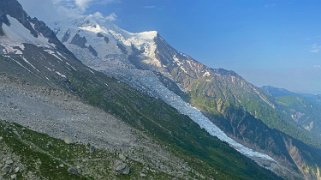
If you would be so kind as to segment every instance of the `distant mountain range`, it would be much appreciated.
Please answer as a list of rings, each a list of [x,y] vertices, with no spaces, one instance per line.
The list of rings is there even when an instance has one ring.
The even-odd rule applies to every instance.
[[[8,178],[15,175],[25,179],[59,178],[70,179],[136,178],[222,179],[320,179],[321,156],[320,143],[317,133],[320,125],[316,108],[319,102],[315,96],[300,95],[269,87],[259,88],[249,83],[236,73],[231,71],[210,68],[171,47],[158,32],[131,33],[120,28],[96,14],[76,19],[56,23],[50,28],[44,23],[34,18],[30,18],[16,0],[0,0],[0,131],[1,143],[0,155],[13,157],[13,163],[5,161],[0,163],[3,172],[0,177]],[[27,171],[13,171],[17,167],[23,168]]]
[[[321,108],[321,95],[303,94],[291,92],[285,89],[282,89],[269,86],[266,86],[262,88],[267,94],[271,95],[274,99],[275,105],[276,103],[282,114],[283,114],[292,118],[290,119],[308,131],[313,132],[316,136],[320,138],[321,134],[321,116],[320,112]]]

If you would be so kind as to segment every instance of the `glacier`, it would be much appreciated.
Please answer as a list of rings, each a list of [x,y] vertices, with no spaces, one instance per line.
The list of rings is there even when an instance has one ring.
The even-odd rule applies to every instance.
[[[158,78],[153,72],[147,70],[129,69],[108,69],[103,72],[117,77],[128,83],[138,89],[148,93],[150,95],[159,98],[176,109],[182,114],[186,115],[189,117],[203,129],[207,131],[211,135],[216,137],[222,141],[226,142],[232,147],[242,154],[248,157],[255,159],[267,160],[273,162],[277,163],[273,158],[266,154],[255,151],[237,142],[228,136],[202,113],[201,111],[194,107],[190,104],[186,102],[179,96],[167,88],[160,82]]]
[[[265,168],[271,169],[279,166],[277,162],[270,156],[264,153],[258,152],[239,143],[226,134],[196,108],[186,102],[179,96],[164,86],[153,71],[139,69],[127,59],[132,52],[132,45],[139,50],[144,50],[143,62],[146,64],[152,64],[158,67],[157,59],[155,55],[154,39],[158,33],[154,31],[138,33],[131,33],[121,29],[115,25],[93,16],[89,16],[84,18],[67,22],[61,22],[54,25],[58,38],[62,40],[67,48],[73,52],[78,59],[91,68],[105,73],[127,83],[135,88],[144,92],[153,97],[161,99],[182,114],[186,115],[211,135],[225,142],[237,151],[253,160]],[[92,46],[97,52],[96,56],[91,53],[89,49],[84,48],[71,43],[71,39],[77,34],[86,39],[86,47]],[[118,47],[118,42],[125,46],[127,54],[122,52],[121,48]],[[109,38],[109,40],[107,44],[101,36]],[[63,41],[66,35],[70,36],[67,40]]]

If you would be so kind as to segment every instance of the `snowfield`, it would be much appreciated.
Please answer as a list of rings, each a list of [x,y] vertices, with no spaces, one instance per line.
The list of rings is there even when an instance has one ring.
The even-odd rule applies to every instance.
[[[5,35],[4,36],[0,36],[0,47],[2,47],[2,53],[5,54],[17,54],[21,55],[23,50],[24,50],[24,43],[28,44],[32,44],[37,46],[51,48],[55,47],[55,45],[51,43],[49,43],[47,38],[45,38],[42,34],[38,34],[38,37],[34,37],[29,30],[22,25],[18,20],[14,18],[9,15],[7,15],[10,25],[2,24],[2,28]],[[31,23],[32,27],[34,27],[33,23],[32,25]]]

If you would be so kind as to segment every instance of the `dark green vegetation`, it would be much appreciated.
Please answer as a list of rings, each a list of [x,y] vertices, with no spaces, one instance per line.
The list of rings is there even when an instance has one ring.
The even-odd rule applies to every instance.
[[[42,49],[32,46],[25,46],[28,51],[24,56],[41,71],[39,72],[30,68],[26,69],[19,65],[16,61],[27,67],[29,66],[18,56],[4,57],[0,57],[0,67],[8,67],[6,68],[1,68],[1,72],[7,76],[14,77],[26,83],[32,83],[41,86],[49,86],[53,88],[60,88],[79,96],[85,101],[106,111],[113,114],[134,127],[145,132],[166,147],[176,155],[184,159],[194,169],[205,177],[209,177],[221,179],[269,179],[272,177],[278,179],[274,174],[260,167],[255,163],[220,141],[216,138],[209,135],[190,119],[186,116],[179,114],[176,110],[160,100],[155,99],[135,90],[127,85],[120,82],[101,73],[91,71],[71,56],[64,54],[69,62],[76,70],[74,70],[62,62],[47,53],[43,52]],[[63,74],[68,78],[63,78],[45,68],[45,66],[51,67]],[[195,174],[191,173],[191,177],[195,177]]]
[[[19,158],[14,161],[24,167],[17,175],[18,179],[28,179],[27,171],[31,171],[37,177],[43,179],[51,179],[55,180],[60,179],[103,179],[108,177],[108,179],[140,179],[140,173],[144,166],[140,163],[132,160],[128,160],[131,171],[130,175],[121,175],[116,173],[113,169],[114,161],[118,159],[118,155],[117,152],[109,152],[101,150],[96,150],[94,153],[90,152],[88,146],[79,144],[67,144],[61,140],[52,138],[47,135],[38,133],[25,128],[19,125],[10,123],[0,120],[0,137],[4,138],[0,142],[2,148],[0,148],[0,153],[5,153],[9,156],[13,154]],[[150,178],[156,178],[167,179],[172,177],[163,173],[149,171],[145,175]],[[67,170],[72,167],[78,170],[78,174],[72,174]],[[2,147],[7,147],[7,149],[3,151]]]
[[[240,77],[234,74],[221,74],[223,75],[208,80],[204,78],[189,80],[191,90],[189,94],[191,98],[190,103],[201,109],[204,113],[214,115],[224,115],[227,109],[232,108],[243,109],[251,114],[268,126],[269,128],[276,129],[304,142],[313,145],[317,147],[321,147],[321,142],[304,129],[297,126],[295,123],[288,121],[288,118],[279,113],[273,102],[275,102],[267,96],[259,89],[247,83]],[[230,76],[234,76],[234,80],[232,81]]]
[[[232,91],[237,92],[235,87],[228,87],[234,85],[220,84],[221,87],[210,87],[215,83],[203,81],[196,81],[192,86],[192,91],[190,91],[191,103],[203,111],[203,113],[225,132],[244,143],[249,145],[253,148],[260,149],[273,154],[274,157],[282,162],[289,170],[290,168],[295,177],[299,174],[312,174],[314,180],[318,175],[318,170],[321,166],[321,150],[305,144],[301,142],[314,145],[317,147],[321,147],[319,138],[315,138],[303,130],[292,122],[287,121],[285,117],[277,110],[272,108],[265,102],[250,94],[237,94],[234,96],[228,95],[227,91]],[[271,102],[275,102],[273,100],[267,99]],[[294,148],[296,153],[292,153]],[[304,170],[304,166],[309,171]],[[219,89],[226,86],[225,89]],[[259,118],[265,115],[263,119]],[[218,89],[221,91],[214,91]]]
[[[234,107],[238,109],[243,109],[261,121],[269,127],[278,130],[304,142],[321,148],[321,142],[317,139],[309,132],[290,121],[288,117],[286,117],[279,113],[276,106],[271,98],[262,90],[249,83],[235,72],[222,69],[214,69],[207,67],[190,57],[180,53],[169,45],[164,39],[158,36],[153,40],[156,42],[157,46],[156,56],[165,68],[163,69],[159,69],[160,72],[168,73],[176,83],[180,84],[191,98],[183,98],[207,114],[216,115],[222,115],[227,108]],[[141,61],[139,62],[135,61],[138,68],[149,68]],[[177,88],[171,89],[177,92]],[[181,97],[182,95],[178,93]]]
[[[157,45],[156,56],[165,68],[160,68],[159,71],[170,75],[173,81],[181,85],[187,93],[181,96],[182,92],[177,93],[179,89],[172,86],[167,86],[172,83],[162,81],[164,85],[168,87],[203,112],[212,121],[231,136],[251,147],[255,149],[262,150],[271,155],[293,172],[295,177],[300,173],[302,177],[307,174],[312,175],[312,179],[316,179],[319,175],[318,170],[320,166],[320,160],[319,158],[320,150],[313,147],[321,148],[321,141],[308,131],[294,123],[289,116],[286,116],[277,109],[279,108],[272,98],[261,89],[256,87],[245,80],[233,71],[229,71],[222,69],[215,69],[209,68],[190,57],[180,53],[165,42],[162,38],[156,37],[154,40]],[[143,62],[136,63],[138,68],[150,69]],[[307,171],[303,166],[308,169],[312,167],[313,171]],[[310,145],[303,145],[305,143]]]
[[[137,129],[142,131],[161,144],[167,149],[186,161],[200,176],[196,176],[192,171],[190,175],[191,178],[199,178],[202,176],[206,179],[212,178],[219,179],[279,179],[273,173],[259,166],[251,160],[245,157],[216,138],[209,135],[190,119],[186,116],[179,114],[176,110],[165,103],[159,100],[149,97],[145,94],[137,91],[127,85],[105,75],[91,70],[82,64],[60,43],[49,28],[42,26],[38,30],[47,37],[59,48],[52,50],[57,51],[62,55],[57,54],[54,56],[44,50],[44,48],[28,44],[24,44],[23,55],[0,55],[0,69],[1,75],[20,81],[24,83],[52,88],[61,89],[78,96],[84,101],[90,104],[98,107],[118,117]],[[4,3],[0,8],[13,17],[17,19],[28,28],[32,28],[29,23],[30,19],[21,9],[15,8],[14,0],[8,4]],[[71,150],[69,145],[62,145],[60,141],[60,146],[51,150],[56,149],[55,155],[61,159],[79,156],[84,150],[84,146],[78,145],[75,146],[75,151]],[[57,165],[53,158],[52,163],[45,163],[41,172],[50,176],[51,165]],[[51,157],[45,153],[35,153],[41,159],[47,159]],[[35,158],[29,155],[35,152],[27,150],[30,152],[26,154],[21,154],[22,158],[25,156],[31,160]],[[63,174],[70,176],[69,174],[65,174],[65,168],[61,168]],[[11,144],[12,148],[17,151],[15,144]],[[38,138],[26,137],[32,139],[38,142]],[[10,8],[15,10],[15,13],[11,12]],[[29,63],[25,62],[23,57],[27,59]],[[133,171],[133,178],[136,171]],[[9,135],[4,138],[10,138]],[[60,151],[66,152],[61,154]],[[56,56],[60,56],[59,60]],[[38,146],[43,147],[39,143]],[[68,153],[68,150],[73,152]]]
[[[270,128],[262,122],[243,110],[230,107],[224,113],[224,115],[218,116],[214,116],[208,115],[214,123],[215,123],[223,130],[229,134],[229,135],[238,139],[242,139],[244,143],[249,144],[255,144],[257,149],[263,149],[267,150],[271,153],[273,153],[274,157],[282,162],[287,167],[291,170],[294,175],[303,174],[305,175],[308,174],[312,175],[312,179],[316,179],[319,175],[318,170],[321,166],[321,150],[312,146],[307,145],[289,136],[284,133],[274,129]]]
[[[199,108],[210,117],[221,116],[226,116],[228,111],[230,115],[234,112],[230,109],[240,109],[245,111],[249,113],[257,119],[267,125],[267,128],[275,129],[301,141],[314,146],[321,148],[321,144],[320,140],[302,128],[297,126],[296,124],[290,121],[288,116],[284,116],[277,108],[273,109],[266,104],[260,100],[255,99],[258,97],[249,97],[245,98],[240,96],[236,99],[232,96],[225,97],[226,99],[221,98],[225,96],[215,95],[212,97],[208,96],[201,90],[205,88],[196,84],[195,88],[190,93],[191,99],[191,103],[195,106]],[[275,102],[272,99],[271,102]],[[241,105],[245,103],[245,106]],[[263,116],[264,114],[264,118],[260,118]],[[234,113],[237,114],[237,111]]]
[[[320,132],[321,128],[321,99],[320,95],[316,95],[304,94],[295,93],[282,89],[271,87],[263,87],[264,90],[273,98],[275,103],[277,104],[281,114],[285,115],[289,119],[307,130],[316,134],[317,138],[320,138],[321,134]]]
[[[176,110],[165,103],[159,100],[151,98],[114,79],[106,77],[100,73],[95,72],[95,82],[94,84],[90,73],[80,73],[76,72],[70,80],[70,83],[74,89],[76,89],[75,93],[79,95],[91,104],[102,108],[118,117],[134,127],[147,133],[167,146],[173,152],[187,161],[191,167],[197,170],[208,177],[215,177],[221,179],[255,179],[259,177],[262,179],[273,177],[278,178],[274,175],[259,167],[252,161],[244,157],[226,144],[211,136],[203,130],[196,124],[186,116],[179,114]]]

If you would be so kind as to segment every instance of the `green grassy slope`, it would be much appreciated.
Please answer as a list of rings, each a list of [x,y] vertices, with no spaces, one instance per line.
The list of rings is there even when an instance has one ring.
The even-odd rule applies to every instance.
[[[60,62],[53,57],[43,53],[40,48],[32,47],[27,47],[29,54],[25,54],[26,58],[40,70],[42,74],[47,70],[41,66],[45,64],[49,65],[54,64],[57,71],[66,75],[68,78],[59,78],[55,73],[49,72],[44,74],[51,80],[46,80],[43,75],[36,71],[31,73],[17,64],[6,58],[0,58],[0,67],[8,66],[5,68],[1,68],[1,72],[7,76],[14,77],[24,82],[48,86],[56,88],[61,88],[80,97],[86,102],[98,107],[118,117],[132,126],[142,131],[165,146],[176,155],[187,161],[192,168],[196,170],[205,177],[221,179],[271,179],[271,177],[278,179],[274,174],[260,167],[251,160],[245,157],[216,138],[211,136],[186,116],[180,114],[173,108],[161,101],[150,97],[143,93],[135,90],[129,86],[98,72],[92,72],[78,61],[73,61],[71,56],[68,62],[78,70],[68,69],[65,64]],[[22,64],[24,61],[15,56],[16,61],[18,61]],[[36,57],[42,57],[41,61]]]
[[[18,179],[28,179],[28,171],[33,172],[37,178],[45,179],[51,179],[55,180],[59,179],[63,180],[80,179],[100,179],[104,177],[107,177],[111,179],[140,179],[140,173],[144,167],[141,163],[131,160],[127,160],[131,171],[129,175],[121,175],[116,173],[113,169],[114,161],[119,160],[117,152],[109,152],[105,150],[98,150],[93,153],[89,151],[88,146],[79,144],[66,144],[64,141],[52,138],[47,135],[35,132],[19,125],[0,120],[0,137],[2,137],[1,143],[0,153],[6,153],[7,157],[13,154],[19,157],[19,160],[15,159],[15,164],[20,164],[20,166],[24,166],[17,174]],[[158,178],[165,179],[172,178],[171,176],[160,172],[147,171],[145,175],[149,178]],[[71,167],[77,168],[79,175],[72,174],[67,170]],[[3,177],[8,178],[10,174],[8,174]],[[5,151],[1,148],[7,147]]]
[[[79,95],[91,104],[99,107],[117,116],[132,126],[145,132],[169,146],[173,152],[179,156],[184,153],[183,158],[187,160],[193,168],[197,169],[201,172],[209,177],[215,177],[221,179],[254,179],[258,178],[263,179],[272,177],[277,178],[277,177],[265,170],[259,167],[252,161],[244,157],[226,144],[211,136],[186,116],[180,114],[173,108],[161,101],[147,96],[133,89],[127,85],[106,76],[100,73],[96,73],[96,82],[92,83],[92,78],[87,77],[91,74],[77,73],[70,79],[71,86],[76,89],[75,93]]]

